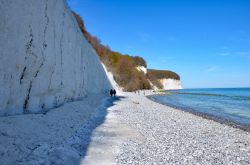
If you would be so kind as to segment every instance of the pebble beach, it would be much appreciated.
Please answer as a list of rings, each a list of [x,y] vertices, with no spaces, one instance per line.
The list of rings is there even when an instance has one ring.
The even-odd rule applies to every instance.
[[[250,164],[250,133],[237,128],[236,128],[197,116],[186,112],[153,102],[144,96],[139,94],[125,93],[126,97],[113,107],[112,108],[116,116],[122,123],[127,125],[137,132],[137,136],[122,142],[120,146],[121,151],[116,157],[116,163],[119,164]]]
[[[108,165],[118,164],[118,165],[163,164],[241,164],[245,165],[250,164],[250,133],[241,129],[232,127],[228,125],[211,120],[180,110],[163,105],[149,99],[145,96],[153,93],[149,91],[144,91],[137,93],[127,93],[119,92],[117,97],[90,96],[83,100],[66,104],[45,114],[35,114],[4,117],[0,117],[1,143],[0,152],[1,156],[0,160],[1,164],[59,164]],[[40,129],[34,129],[39,126]]]

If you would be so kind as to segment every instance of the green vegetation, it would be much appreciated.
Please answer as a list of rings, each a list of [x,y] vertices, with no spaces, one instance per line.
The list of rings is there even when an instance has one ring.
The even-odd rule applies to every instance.
[[[79,15],[74,12],[72,12],[76,19],[82,32],[85,37],[95,50],[99,56],[101,60],[105,65],[109,71],[113,73],[115,81],[126,91],[133,91],[141,89],[151,89],[151,87],[148,78],[155,85],[159,88],[162,88],[162,84],[158,81],[159,77],[168,78],[181,79],[176,73],[169,71],[165,71],[149,70],[149,74],[145,74],[142,72],[137,70],[135,66],[142,66],[147,67],[146,61],[142,57],[136,56],[125,55],[118,52],[112,51],[109,47],[102,44],[100,40],[96,37],[91,35],[85,28],[84,23],[82,19]]]

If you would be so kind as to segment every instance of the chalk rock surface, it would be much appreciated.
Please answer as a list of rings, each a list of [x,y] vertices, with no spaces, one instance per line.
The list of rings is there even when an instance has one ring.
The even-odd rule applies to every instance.
[[[135,68],[139,71],[144,72],[142,73],[147,74],[147,68],[143,66],[138,66]]]
[[[164,91],[165,90],[171,90],[178,89],[182,89],[181,83],[180,80],[173,79],[167,78],[162,79],[158,80],[162,83]]]
[[[0,0],[0,94],[0,115],[8,115],[41,112],[60,105],[66,102],[76,100],[84,97],[91,93],[100,93],[110,88],[110,84],[98,57],[94,50],[84,37],[81,32],[75,19],[65,0]]]

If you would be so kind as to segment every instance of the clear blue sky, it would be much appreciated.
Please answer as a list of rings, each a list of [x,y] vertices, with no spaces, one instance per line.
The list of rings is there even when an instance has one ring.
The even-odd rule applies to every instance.
[[[181,77],[183,88],[216,87],[250,87],[250,0],[165,0],[84,0],[68,0],[69,6],[75,11],[82,16],[88,31],[92,34],[100,38],[104,45],[108,45],[114,50],[126,54],[142,56],[147,62],[149,68],[168,70],[176,71]]]

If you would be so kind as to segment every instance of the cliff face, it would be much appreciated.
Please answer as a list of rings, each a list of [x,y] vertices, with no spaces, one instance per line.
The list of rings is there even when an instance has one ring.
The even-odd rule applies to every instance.
[[[0,115],[17,114],[37,112],[58,106],[63,103],[81,98],[85,96],[89,93],[96,93],[103,92],[110,88],[110,84],[98,57],[93,49],[83,36],[75,19],[64,0],[39,0],[35,1],[25,0],[0,0],[0,87]]]
[[[181,83],[180,80],[173,79],[169,78],[163,78],[165,79],[161,79],[159,80],[163,87],[162,89],[165,90],[171,90],[178,89],[182,89]]]
[[[150,81],[151,81],[151,85],[153,89],[161,89],[165,90],[178,89],[182,89],[181,85],[180,76],[176,73],[172,71],[166,70],[162,70],[148,69],[148,70],[147,74]]]

